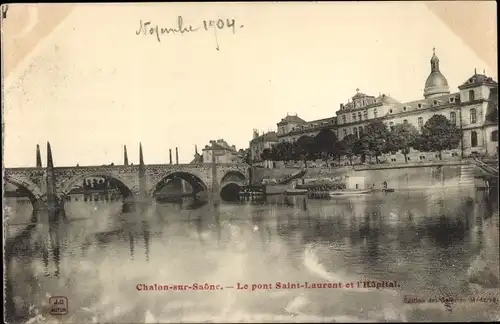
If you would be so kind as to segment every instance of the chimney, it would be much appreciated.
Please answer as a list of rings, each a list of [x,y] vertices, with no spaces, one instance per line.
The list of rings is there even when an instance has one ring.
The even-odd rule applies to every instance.
[[[195,155],[198,156],[198,153],[197,146],[195,143]]]
[[[175,150],[176,158],[176,164],[179,164],[179,162],[178,149],[176,146]]]
[[[344,108],[344,104],[341,103],[340,106],[340,110],[343,110]]]
[[[169,149],[169,164],[172,164],[172,151],[173,150]]]

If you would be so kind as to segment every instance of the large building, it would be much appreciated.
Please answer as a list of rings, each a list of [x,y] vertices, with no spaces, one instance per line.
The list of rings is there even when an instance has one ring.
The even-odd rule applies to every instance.
[[[234,145],[230,146],[227,142],[221,139],[210,141],[210,145],[206,145],[202,151],[203,163],[213,163],[212,153],[215,157],[215,163],[242,163],[242,158]]]
[[[357,93],[346,104],[340,104],[340,108],[334,117],[307,122],[297,116],[286,116],[277,125],[278,142],[288,141],[292,142],[305,135],[314,136],[322,129],[327,128],[334,130],[340,140],[349,134],[359,135],[366,125],[375,119],[381,120],[390,128],[399,123],[410,123],[420,130],[431,117],[437,114],[443,115],[462,130],[462,141],[458,149],[444,152],[443,157],[454,157],[467,156],[474,154],[496,155],[498,148],[498,127],[497,123],[498,105],[498,84],[491,78],[476,72],[458,88],[458,92],[450,92],[447,79],[441,72],[439,59],[434,52],[430,60],[430,73],[425,83],[423,99],[403,103],[385,94],[374,96],[362,93],[357,89]],[[435,153],[421,153],[413,150],[409,157],[418,160],[435,158]],[[390,160],[395,161],[403,157],[392,156]]]
[[[273,145],[275,145],[278,141],[278,137],[276,132],[269,132],[259,135],[258,131],[254,129],[253,137],[251,141],[249,146],[250,150],[250,162],[262,162],[261,155],[265,149],[271,149]]]

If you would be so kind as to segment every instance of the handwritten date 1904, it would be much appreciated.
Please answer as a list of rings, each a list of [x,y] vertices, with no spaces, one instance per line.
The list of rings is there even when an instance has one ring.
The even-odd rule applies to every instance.
[[[202,23],[196,26],[185,24],[182,16],[178,16],[176,27],[164,27],[154,24],[150,21],[146,21],[140,20],[140,24],[139,28],[136,32],[136,35],[142,35],[146,36],[150,35],[156,38],[157,42],[161,43],[162,36],[167,35],[184,34],[196,32],[201,30],[206,32],[213,31],[216,43],[216,49],[219,50],[219,47],[217,35],[217,30],[230,29],[234,34],[236,31],[236,24],[235,19],[231,19],[203,20]],[[239,25],[239,28],[243,28],[243,25]]]

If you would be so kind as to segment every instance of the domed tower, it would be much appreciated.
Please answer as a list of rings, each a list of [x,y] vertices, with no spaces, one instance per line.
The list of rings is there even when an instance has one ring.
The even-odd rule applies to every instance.
[[[433,48],[433,55],[430,61],[431,65],[431,72],[427,79],[425,83],[424,94],[425,99],[429,98],[438,97],[443,95],[450,94],[450,92],[447,80],[444,76],[440,71],[439,66],[439,60],[435,53],[435,48]]]

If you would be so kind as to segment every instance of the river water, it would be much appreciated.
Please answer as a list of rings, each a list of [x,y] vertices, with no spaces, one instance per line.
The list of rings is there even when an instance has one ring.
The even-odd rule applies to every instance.
[[[7,235],[11,239],[16,234],[7,268],[8,288],[7,310],[16,322],[86,323],[227,322],[442,321],[498,320],[498,305],[493,302],[459,302],[448,305],[440,302],[413,304],[404,301],[404,296],[460,298],[466,296],[498,296],[498,287],[483,287],[469,282],[468,273],[481,252],[498,263],[498,207],[496,195],[472,190],[450,189],[385,193],[321,200],[306,199],[302,197],[269,197],[266,202],[221,203],[218,207],[186,199],[182,204],[156,204],[123,215],[120,202],[69,202],[65,207],[69,221],[61,224],[38,223],[20,235],[23,219],[29,219],[29,207],[10,201],[12,215]],[[212,291],[145,291],[144,287],[155,285],[194,285],[220,285],[223,289]],[[51,295],[68,297],[69,311],[66,316],[49,315],[48,299]],[[276,282],[308,284],[328,282],[342,284],[342,288],[317,288],[277,289]],[[396,283],[396,287],[362,288],[365,281]],[[236,289],[246,284],[250,289]],[[347,287],[352,281],[354,288]]]

